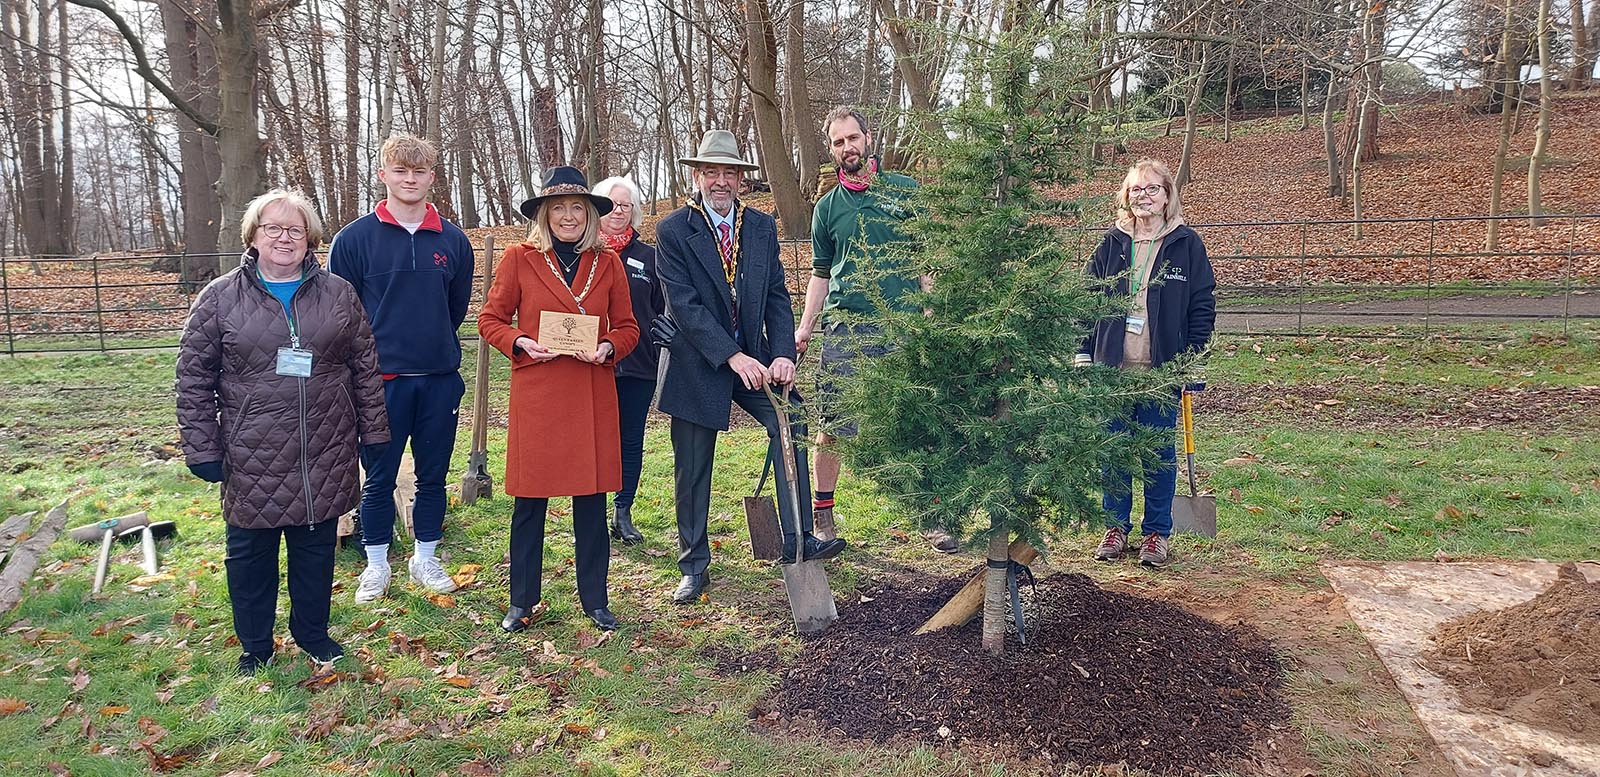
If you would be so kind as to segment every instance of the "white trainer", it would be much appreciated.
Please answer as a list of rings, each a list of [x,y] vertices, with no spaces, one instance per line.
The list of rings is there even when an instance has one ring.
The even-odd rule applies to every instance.
[[[411,556],[409,561],[408,568],[411,578],[426,588],[437,593],[448,593],[457,590],[458,586],[448,573],[444,569],[437,558],[432,556],[426,557]]]
[[[354,599],[356,603],[365,603],[374,601],[384,597],[389,586],[392,574],[391,567],[388,563],[377,564],[369,563],[359,577]]]

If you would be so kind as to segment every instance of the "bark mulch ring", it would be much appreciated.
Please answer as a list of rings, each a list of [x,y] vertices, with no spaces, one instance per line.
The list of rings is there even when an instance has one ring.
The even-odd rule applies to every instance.
[[[1562,566],[1557,581],[1533,600],[1495,611],[1477,613],[1442,625],[1434,637],[1438,647],[1424,654],[1430,669],[1450,681],[1460,693],[1465,706],[1494,711],[1518,721],[1586,742],[1600,742],[1600,633],[1600,582],[1590,582],[1570,563]]]
[[[1167,774],[1217,771],[1247,760],[1255,743],[1286,727],[1290,712],[1281,695],[1282,670],[1273,645],[1246,626],[1222,626],[1166,602],[1105,590],[1081,574],[1059,574],[1039,582],[1036,592],[1025,592],[1028,645],[1021,645],[1011,631],[1004,657],[992,657],[980,647],[981,617],[960,627],[917,637],[911,633],[955,592],[965,579],[904,578],[863,591],[857,603],[843,608],[838,622],[821,637],[807,641],[798,658],[775,670],[782,682],[752,715],[763,724],[813,726],[827,733],[893,744],[948,744],[1027,761],[1070,765],[1121,764]]]

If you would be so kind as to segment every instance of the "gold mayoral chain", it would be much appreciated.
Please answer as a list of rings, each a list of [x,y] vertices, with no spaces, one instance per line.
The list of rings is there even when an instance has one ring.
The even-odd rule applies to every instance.
[[[713,240],[717,242],[719,255],[725,260],[724,265],[726,280],[732,287],[738,266],[738,256],[740,248],[740,237],[745,209],[742,203],[735,202],[733,223],[730,236],[731,253],[723,255],[720,240],[716,235],[716,229],[703,203],[691,199],[690,203],[704,218],[712,234]]]
[[[583,301],[590,292],[595,278],[597,269],[600,263],[598,254],[591,263],[591,268],[581,292],[574,294],[566,283],[565,277],[557,268],[551,257],[555,254],[554,249],[542,252],[547,265],[560,282],[562,287],[567,289],[577,305],[580,314],[586,314],[586,310],[583,305]],[[581,263],[582,253],[579,253],[579,260]]]

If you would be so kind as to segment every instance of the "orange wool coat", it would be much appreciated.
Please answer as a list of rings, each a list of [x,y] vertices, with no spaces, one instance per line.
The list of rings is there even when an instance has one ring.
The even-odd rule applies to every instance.
[[[488,296],[479,317],[479,331],[486,342],[512,360],[505,494],[521,497],[582,496],[621,489],[620,437],[614,363],[634,349],[640,335],[632,310],[627,276],[618,254],[607,248],[581,255],[573,291],[547,265],[544,253],[528,243],[509,246],[496,268]],[[593,286],[582,302],[585,313],[600,317],[600,340],[610,342],[616,351],[605,365],[593,365],[565,355],[539,363],[512,347],[518,337],[538,338],[540,311],[581,312],[573,294],[581,292],[595,262]]]

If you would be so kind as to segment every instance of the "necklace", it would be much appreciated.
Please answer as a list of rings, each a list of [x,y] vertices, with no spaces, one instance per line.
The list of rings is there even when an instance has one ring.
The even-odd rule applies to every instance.
[[[595,278],[597,269],[600,263],[598,259],[591,263],[591,268],[581,292],[574,294],[571,289],[566,283],[565,277],[556,268],[556,262],[552,261],[550,257],[556,255],[553,249],[542,252],[548,267],[556,275],[562,286],[572,295],[580,314],[587,314],[582,302],[590,292]],[[579,253],[579,260],[581,263],[582,253]]]
[[[561,265],[562,269],[567,273],[572,273],[581,259],[581,254],[575,254],[575,259],[570,265],[561,259],[559,254],[556,254],[557,260]]]

